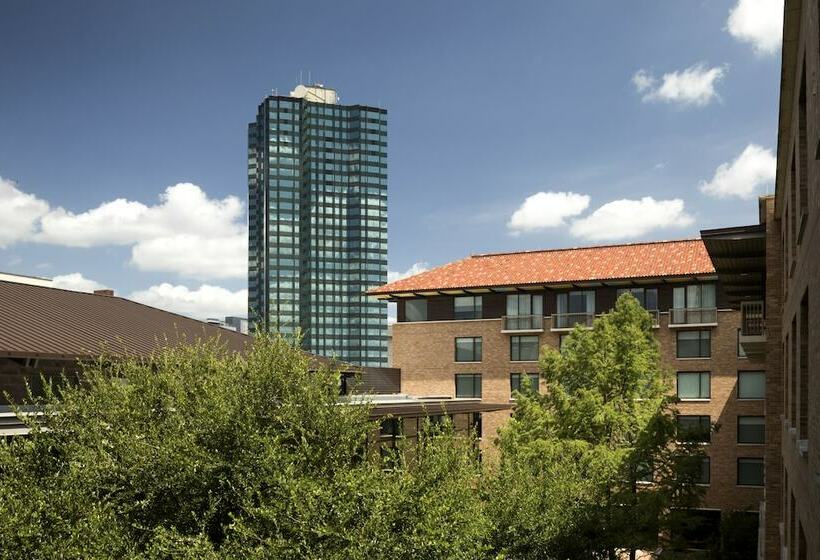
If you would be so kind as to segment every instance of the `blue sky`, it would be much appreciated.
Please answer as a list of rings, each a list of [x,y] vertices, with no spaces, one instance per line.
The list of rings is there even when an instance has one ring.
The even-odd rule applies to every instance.
[[[697,236],[699,229],[757,222],[756,195],[772,189],[780,58],[779,37],[782,0],[515,2],[434,1],[192,2],[52,2],[4,0],[0,12],[0,271],[59,277],[65,285],[83,288],[105,285],[124,295],[193,315],[242,312],[245,282],[242,269],[246,190],[246,128],[260,100],[273,89],[286,94],[302,75],[337,89],[343,102],[380,105],[389,110],[389,263],[394,274],[444,263],[473,253]]]

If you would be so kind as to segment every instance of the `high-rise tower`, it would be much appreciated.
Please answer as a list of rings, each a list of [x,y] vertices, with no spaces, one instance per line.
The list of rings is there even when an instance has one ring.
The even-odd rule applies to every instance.
[[[387,305],[364,294],[368,289],[387,282],[387,110],[363,105],[339,105],[336,91],[318,84],[308,86],[299,85],[288,96],[270,95],[259,105],[256,119],[248,127],[249,231],[249,315],[260,328],[291,334],[301,327],[304,348],[313,353],[363,365],[387,366]]]

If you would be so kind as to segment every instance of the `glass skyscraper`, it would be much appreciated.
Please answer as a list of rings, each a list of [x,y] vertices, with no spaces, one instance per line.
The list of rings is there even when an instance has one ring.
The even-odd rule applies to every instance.
[[[320,85],[299,86],[287,96],[270,95],[259,105],[256,120],[248,125],[249,233],[249,316],[258,327],[290,334],[301,328],[304,349],[319,356],[336,357],[356,365],[387,366],[387,304],[365,295],[366,291],[387,281],[387,110],[363,105],[340,105],[335,91]]]

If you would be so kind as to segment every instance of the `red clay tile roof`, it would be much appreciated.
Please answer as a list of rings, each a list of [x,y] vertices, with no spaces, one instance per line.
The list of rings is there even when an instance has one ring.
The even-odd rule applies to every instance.
[[[477,255],[447,264],[425,272],[387,284],[369,291],[371,295],[390,294],[465,288],[515,286],[626,279],[652,278],[715,274],[715,269],[702,240],[692,239],[578,248]]]

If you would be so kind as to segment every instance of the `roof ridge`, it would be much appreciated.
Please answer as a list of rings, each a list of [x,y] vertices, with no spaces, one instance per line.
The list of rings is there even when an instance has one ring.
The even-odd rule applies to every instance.
[[[673,243],[689,243],[703,240],[700,238],[687,238],[685,239],[662,240],[638,242],[598,245],[558,248],[542,249],[524,250],[504,252],[480,253],[470,255],[468,258],[478,258],[508,255],[561,252],[622,247],[649,245],[655,245]]]

